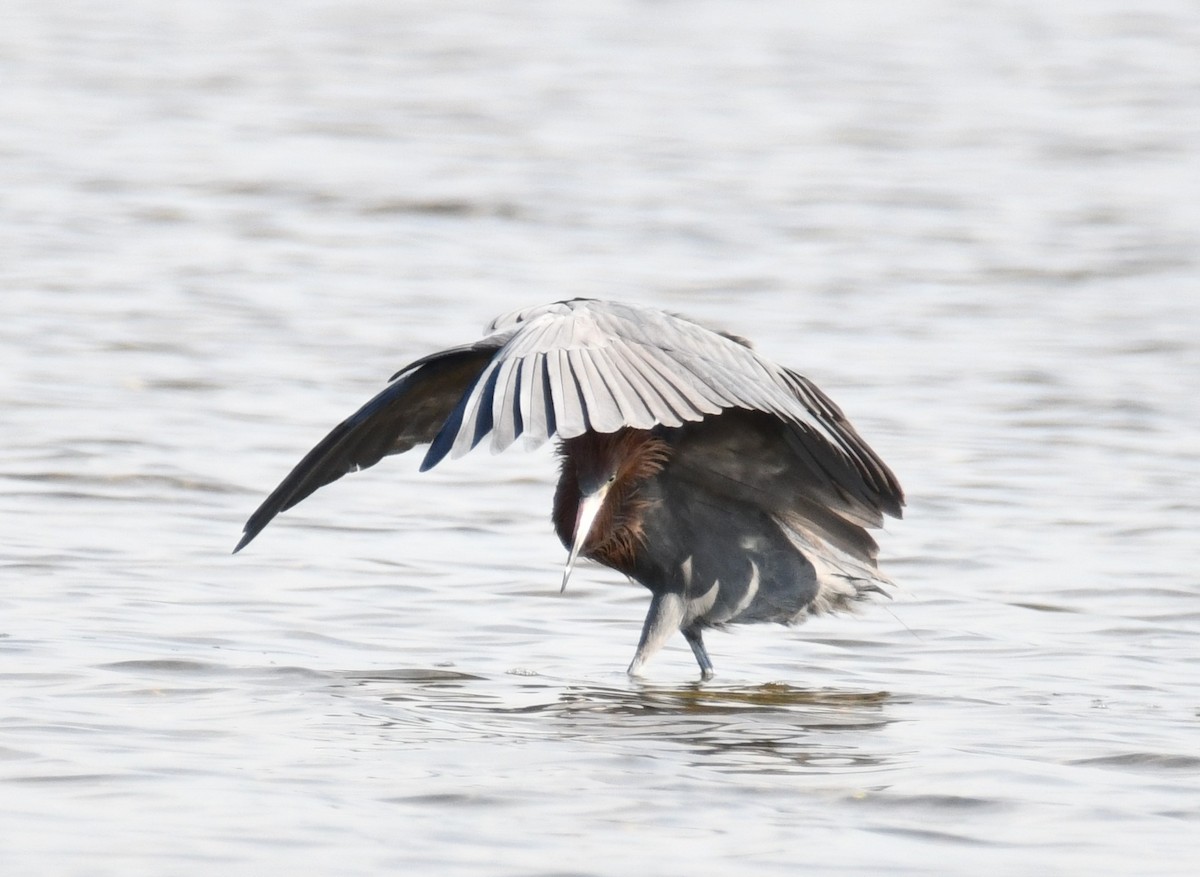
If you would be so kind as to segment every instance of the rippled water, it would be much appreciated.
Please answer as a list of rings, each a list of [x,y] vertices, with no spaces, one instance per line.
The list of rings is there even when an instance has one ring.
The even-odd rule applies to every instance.
[[[10,3],[0,15],[0,401],[6,438],[0,445],[0,866],[6,874],[377,873],[496,874],[781,873],[1194,874],[1200,857],[1200,608],[1195,527],[1200,506],[1200,232],[1200,13],[1188,2],[729,4],[715,2],[539,3]],[[911,497],[907,517],[880,537],[898,598],[854,616],[709,636],[718,678],[702,686],[682,638],[661,653],[643,683],[624,677],[646,604],[644,592],[593,566],[557,595],[563,554],[547,522],[555,468],[549,452],[472,455],[422,476],[402,457],[322,491],[231,558],[244,517],[313,442],[415,356],[472,338],[496,312],[573,295],[623,298],[675,309],[740,333],[828,389],[899,474]]]

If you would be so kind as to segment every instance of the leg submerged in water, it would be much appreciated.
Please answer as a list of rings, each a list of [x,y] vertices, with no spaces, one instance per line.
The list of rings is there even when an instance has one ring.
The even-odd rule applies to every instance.
[[[702,639],[702,629],[694,624],[681,631],[690,646],[700,668],[702,680],[708,681],[714,677],[714,669]]]
[[[680,627],[685,613],[685,603],[683,597],[676,593],[661,593],[653,597],[645,622],[637,650],[628,671],[629,676],[638,676],[648,661]],[[697,624],[692,624],[682,630],[700,668],[702,680],[710,680],[714,674],[713,666],[702,639],[702,628]]]
[[[684,602],[680,593],[656,593],[652,599],[644,624],[639,644],[632,662],[627,671],[630,676],[637,676],[651,656],[661,649],[667,640],[678,630],[684,614]]]

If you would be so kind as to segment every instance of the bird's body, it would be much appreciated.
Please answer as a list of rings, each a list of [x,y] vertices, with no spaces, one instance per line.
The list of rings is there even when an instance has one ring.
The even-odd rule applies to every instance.
[[[419,360],[397,374],[389,386],[333,431],[304,458],[248,521],[238,551],[275,516],[326,483],[425,441],[431,444],[421,469],[466,452],[491,433],[493,450],[502,450],[522,436],[534,444],[557,436],[563,466],[552,509],[556,532],[570,552],[566,574],[580,554],[619,571],[651,590],[651,606],[630,672],[635,674],[675,631],[682,631],[707,679],[713,670],[701,638],[704,628],[734,623],[797,622],[808,614],[845,607],[886,583],[875,566],[877,546],[865,528],[881,525],[883,513],[899,516],[904,496],[893,474],[857,434],[834,403],[805,378],[756,355],[745,342],[660,311],[607,302],[574,299],[498,318],[484,340]]]

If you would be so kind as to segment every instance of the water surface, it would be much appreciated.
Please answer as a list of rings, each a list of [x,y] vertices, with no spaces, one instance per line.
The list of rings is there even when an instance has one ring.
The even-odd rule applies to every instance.
[[[385,873],[599,875],[642,873],[1193,874],[1200,857],[1200,597],[1197,578],[1200,187],[1200,17],[1191,3],[849,4],[620,3],[585,9],[558,3],[311,3],[16,3],[0,15],[0,288],[0,522],[0,865],[7,874]],[[718,678],[702,686],[682,638],[656,658],[642,682],[625,678],[646,595],[607,570],[584,566],[559,596],[562,552],[548,521],[555,467],[550,451],[469,456],[421,476],[406,456],[333,485],[283,517],[237,558],[229,555],[245,517],[310,446],[413,357],[473,338],[497,312],[576,295],[620,298],[678,310],[752,338],[765,354],[807,373],[838,400],[908,488],[908,514],[879,537],[897,597],[854,616],[709,636]]]

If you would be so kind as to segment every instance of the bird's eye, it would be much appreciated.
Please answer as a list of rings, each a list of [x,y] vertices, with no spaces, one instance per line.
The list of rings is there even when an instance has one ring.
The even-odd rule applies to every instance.
[[[615,482],[616,478],[616,477],[615,473],[609,476],[607,480],[607,484],[611,485]]]

